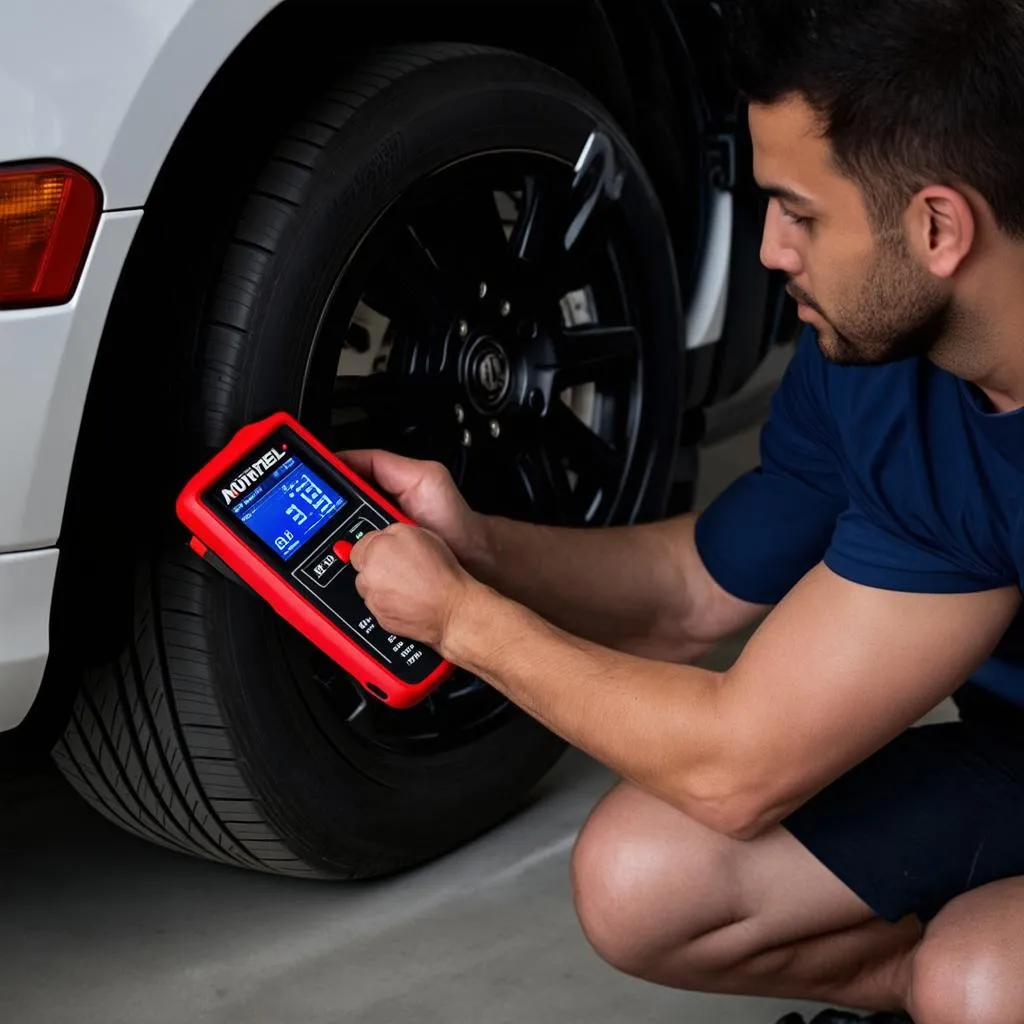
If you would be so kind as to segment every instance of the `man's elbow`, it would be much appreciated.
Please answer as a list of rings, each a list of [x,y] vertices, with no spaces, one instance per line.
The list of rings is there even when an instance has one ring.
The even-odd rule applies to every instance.
[[[733,818],[724,820],[725,830],[722,834],[741,842],[751,842],[760,838],[770,832],[780,824],[784,817],[777,814],[773,811],[764,811],[753,813],[740,811]]]
[[[703,822],[714,831],[729,838],[742,842],[751,842],[764,836],[779,824],[783,818],[771,812],[738,800],[735,804],[727,803],[712,809]]]
[[[770,792],[763,785],[749,784],[739,778],[723,776],[715,783],[709,783],[691,790],[680,803],[683,810],[702,824],[721,835],[743,842],[754,841],[778,826],[791,810],[781,807],[776,795]]]

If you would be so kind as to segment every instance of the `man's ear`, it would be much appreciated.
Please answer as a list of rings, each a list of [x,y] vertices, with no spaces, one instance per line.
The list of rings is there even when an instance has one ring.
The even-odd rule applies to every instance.
[[[924,188],[913,197],[903,219],[907,227],[911,248],[922,263],[935,277],[951,279],[974,247],[977,230],[976,214],[964,194],[950,187],[934,185]]]

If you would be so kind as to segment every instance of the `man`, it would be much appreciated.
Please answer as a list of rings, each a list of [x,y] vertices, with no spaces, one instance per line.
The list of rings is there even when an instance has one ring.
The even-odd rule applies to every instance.
[[[764,429],[761,467],[734,484],[703,517],[600,532],[546,529],[473,514],[440,468],[376,452],[350,456],[429,530],[398,527],[364,539],[352,552],[362,594],[386,628],[433,645],[623,777],[587,822],[573,855],[573,895],[585,935],[611,965],[657,984],[710,992],[805,998],[923,1024],[1021,1024],[1024,1010],[1024,679],[1020,585],[1024,545],[1024,0],[754,0],[733,7],[736,76],[748,99],[757,180],[770,196],[762,252],[765,265],[783,271],[809,325]],[[720,674],[688,666],[708,645],[765,616],[734,667]],[[927,712],[955,694],[962,721],[915,728]]]

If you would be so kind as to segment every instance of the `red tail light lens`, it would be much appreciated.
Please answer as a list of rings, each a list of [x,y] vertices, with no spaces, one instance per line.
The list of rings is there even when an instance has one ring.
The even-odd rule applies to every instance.
[[[0,168],[0,308],[52,305],[66,302],[73,294],[94,233],[100,210],[99,190],[90,178],[75,169],[56,165],[37,166]]]

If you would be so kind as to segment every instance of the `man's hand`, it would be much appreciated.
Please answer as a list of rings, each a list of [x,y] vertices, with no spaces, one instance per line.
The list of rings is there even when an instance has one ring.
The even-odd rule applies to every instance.
[[[691,515],[657,523],[601,529],[545,526],[473,511],[464,500],[447,469],[439,463],[417,460],[378,450],[339,451],[339,457],[395,501],[402,511],[418,524],[442,538],[465,569],[482,584],[528,608],[565,631],[615,649],[672,662],[686,662],[700,658],[717,639],[732,634],[768,610],[737,599],[722,589],[706,570],[697,551],[694,537],[695,517]]]
[[[382,627],[391,632],[439,649],[443,646],[446,634],[457,610],[473,583],[443,541],[424,529],[400,523],[381,531],[368,533],[351,550],[350,561],[356,572],[356,589]]]
[[[487,544],[483,517],[473,511],[459,492],[447,468],[439,462],[417,460],[379,450],[353,450],[338,453],[339,457],[369,482],[373,483],[393,498],[403,512],[418,524],[440,537],[460,561],[466,562],[479,555]]]

